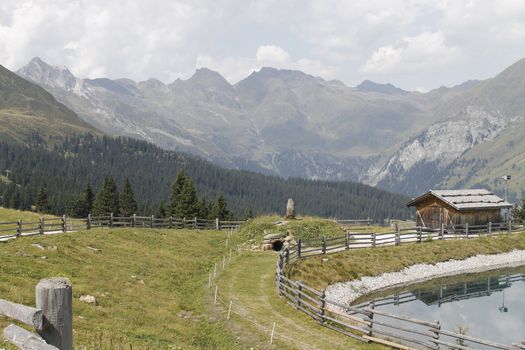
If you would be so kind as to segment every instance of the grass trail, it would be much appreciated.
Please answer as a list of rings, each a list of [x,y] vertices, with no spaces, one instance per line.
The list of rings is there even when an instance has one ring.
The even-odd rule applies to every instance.
[[[277,296],[274,279],[277,254],[268,252],[248,252],[243,254],[230,264],[217,280],[219,293],[226,306],[233,300],[233,311],[230,326],[231,330],[246,343],[250,343],[252,347],[261,349],[384,349],[383,347],[361,343],[323,327],[306,315],[295,309]],[[274,320],[276,324],[276,334],[273,347],[269,345],[270,331]]]

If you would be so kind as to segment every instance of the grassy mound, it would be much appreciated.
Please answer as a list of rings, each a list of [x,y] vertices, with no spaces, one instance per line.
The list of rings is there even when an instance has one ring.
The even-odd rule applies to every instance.
[[[40,279],[55,276],[69,277],[73,285],[74,339],[76,349],[97,348],[100,341],[108,346],[110,342],[119,346],[132,344],[134,349],[229,349],[242,348],[231,334],[225,331],[224,323],[209,312],[210,291],[207,287],[209,273],[216,262],[222,262],[222,257],[230,253],[225,243],[227,231],[207,231],[133,229],[96,229],[88,231],[40,237],[29,237],[0,244],[0,298],[34,306],[34,289]],[[97,306],[79,301],[79,297],[86,294],[96,296]],[[0,316],[0,329],[12,321]],[[234,248],[238,242],[233,237],[228,240]],[[35,242],[40,244],[45,250],[32,246]]]
[[[332,220],[315,217],[302,217],[295,220],[286,221],[282,217],[276,216],[266,216],[255,218],[241,228],[240,233],[245,240],[251,240],[255,243],[260,244],[266,232],[271,233],[286,233],[290,230],[296,239],[307,239],[325,237],[335,237],[344,235],[345,232],[343,228]]]
[[[17,221],[20,219],[24,221],[38,221],[41,216],[52,218],[54,216],[47,215],[43,215],[36,213],[27,211],[23,211],[11,209],[0,207],[0,222],[12,222]]]

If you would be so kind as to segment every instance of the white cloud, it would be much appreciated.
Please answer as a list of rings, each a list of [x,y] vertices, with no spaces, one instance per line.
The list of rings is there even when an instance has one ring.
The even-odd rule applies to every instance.
[[[404,37],[398,44],[383,46],[377,49],[365,63],[362,69],[365,73],[384,73],[393,72],[397,73],[412,72],[437,71],[435,70],[459,62],[462,58],[462,51],[457,47],[447,45],[443,33],[439,32],[431,33],[425,32],[413,37]]]
[[[338,78],[352,85],[366,78],[388,81],[406,88],[455,84],[467,79],[489,77],[525,54],[525,0],[472,0],[468,1],[400,0],[349,1],[345,0],[198,0],[127,0],[117,1],[95,0],[0,0],[0,63],[15,70],[36,55],[51,63],[67,65],[74,73],[82,77],[107,76],[111,78],[128,77],[139,80],[155,77],[167,81],[190,76],[195,67],[207,64],[235,81],[264,65],[301,70],[328,78]]]

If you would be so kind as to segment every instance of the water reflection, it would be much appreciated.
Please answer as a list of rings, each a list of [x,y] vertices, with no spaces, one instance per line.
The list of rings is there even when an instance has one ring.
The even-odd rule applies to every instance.
[[[525,266],[516,269],[491,271],[487,273],[464,275],[429,282],[411,286],[407,288],[368,296],[366,299],[358,300],[356,304],[366,306],[373,300],[376,308],[382,310],[423,320],[433,321],[439,320],[443,329],[455,331],[464,330],[468,335],[507,344],[514,343],[525,340]]]

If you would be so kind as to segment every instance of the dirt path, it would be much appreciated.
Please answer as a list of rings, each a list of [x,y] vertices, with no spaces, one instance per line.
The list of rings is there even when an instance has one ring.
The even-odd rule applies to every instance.
[[[309,350],[320,349],[379,349],[379,346],[360,343],[321,326],[315,321],[306,315],[296,310],[282,299],[277,296],[274,279],[275,273],[276,253],[260,252],[254,253],[248,252],[235,259],[217,279],[217,283],[220,297],[227,307],[232,300],[231,330],[237,335],[240,342],[249,347],[261,349],[305,349]],[[273,347],[269,345],[270,335],[273,322],[276,324]]]

